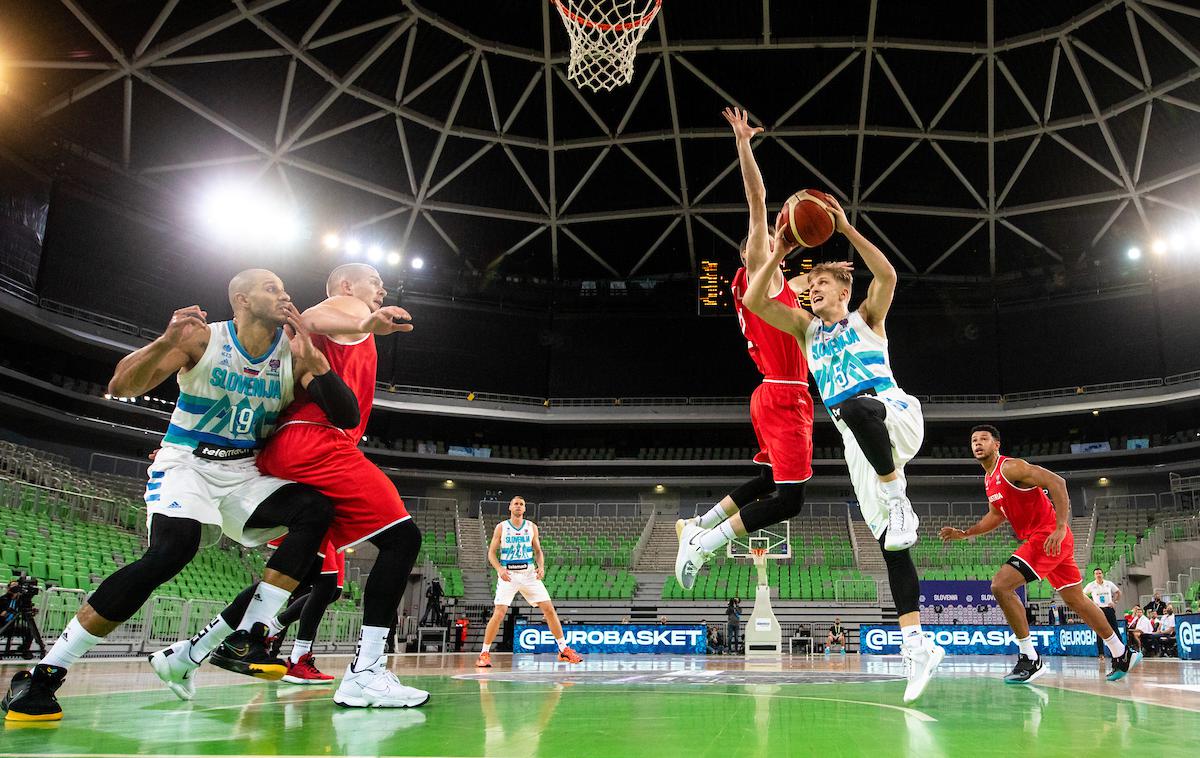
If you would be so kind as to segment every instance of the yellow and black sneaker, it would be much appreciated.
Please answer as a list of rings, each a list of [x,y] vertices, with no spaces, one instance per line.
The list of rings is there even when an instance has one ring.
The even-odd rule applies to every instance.
[[[9,722],[33,722],[62,720],[63,711],[54,694],[62,684],[66,675],[66,668],[38,664],[33,671],[20,671],[12,679],[9,691],[0,703],[0,708],[6,712],[5,720]]]
[[[255,622],[250,630],[239,630],[230,635],[218,649],[213,652],[209,660],[214,665],[233,672],[261,679],[273,681],[281,679],[287,672],[287,667],[285,662],[271,654],[267,647],[267,628],[265,624]]]

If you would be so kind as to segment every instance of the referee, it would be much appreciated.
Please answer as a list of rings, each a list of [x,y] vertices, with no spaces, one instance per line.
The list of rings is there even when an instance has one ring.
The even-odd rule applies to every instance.
[[[1094,580],[1084,588],[1083,593],[1090,598],[1103,612],[1114,633],[1119,634],[1115,610],[1116,602],[1122,594],[1119,588],[1113,583],[1105,579],[1103,571],[1097,567],[1094,572]],[[1104,648],[1102,640],[1097,634],[1097,644],[1098,656],[1102,659],[1104,655]]]

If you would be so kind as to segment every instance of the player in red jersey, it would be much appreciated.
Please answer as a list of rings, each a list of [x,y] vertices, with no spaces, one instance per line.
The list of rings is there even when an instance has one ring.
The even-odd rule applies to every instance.
[[[330,605],[341,596],[345,575],[345,556],[334,549],[331,542],[325,540],[309,573],[288,599],[286,607],[267,622],[268,634],[268,649],[273,657],[279,656],[287,628],[298,621],[299,625],[291,651],[285,660],[286,672],[281,681],[297,684],[328,684],[336,678],[320,671],[311,652],[322,617]],[[281,538],[267,544],[271,547],[276,547]]]
[[[1109,649],[1113,659],[1113,668],[1106,678],[1111,682],[1122,678],[1141,660],[1141,654],[1124,645],[1117,633],[1112,630],[1100,609],[1084,595],[1081,588],[1082,578],[1073,556],[1074,543],[1070,525],[1070,503],[1065,481],[1058,475],[1042,467],[1000,454],[1000,433],[994,426],[983,425],[972,428],[971,452],[984,469],[989,511],[978,523],[965,530],[945,526],[939,534],[944,541],[970,538],[992,531],[1007,519],[1022,544],[992,579],[992,590],[1017,638],[1020,652],[1016,667],[1004,678],[1007,683],[1030,683],[1044,673],[1043,661],[1032,644],[1025,610],[1015,590],[1024,584],[1046,578],[1068,606],[1090,626]]]
[[[701,517],[677,521],[678,550],[676,562],[676,577],[681,586],[690,590],[701,567],[711,555],[732,539],[785,520],[798,514],[804,504],[804,485],[812,476],[813,403],[808,390],[808,367],[803,350],[796,338],[771,326],[742,304],[751,276],[771,277],[770,296],[789,308],[800,309],[797,293],[807,289],[806,275],[787,282],[780,268],[750,272],[746,267],[749,245],[762,242],[755,223],[765,226],[765,191],[750,146],[750,139],[761,130],[749,126],[743,113],[726,109],[724,116],[734,130],[751,212],[751,229],[741,246],[742,267],[735,276],[732,286],[735,311],[751,357],[764,378],[751,397],[750,416],[760,449],[753,462],[764,466],[761,475],[737,488]],[[765,499],[774,490],[776,495]]]

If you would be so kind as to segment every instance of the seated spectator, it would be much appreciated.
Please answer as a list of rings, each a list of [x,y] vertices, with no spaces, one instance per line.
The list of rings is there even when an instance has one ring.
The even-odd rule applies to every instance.
[[[1142,636],[1148,634],[1152,634],[1154,630],[1150,619],[1144,615],[1142,607],[1134,605],[1128,628],[1128,633],[1130,641],[1136,650],[1140,650],[1145,653],[1142,643]]]
[[[830,628],[827,637],[825,652],[827,657],[830,653],[833,645],[840,645],[841,656],[846,654],[846,634],[844,629],[840,622],[840,617],[835,617],[834,623]]]
[[[1176,629],[1174,610],[1172,606],[1167,605],[1162,616],[1154,619],[1154,612],[1150,613],[1152,623],[1155,627],[1155,632],[1144,636],[1147,649],[1155,651],[1160,655],[1175,654],[1175,627]]]
[[[1161,591],[1156,591],[1151,601],[1147,603],[1144,609],[1146,614],[1153,612],[1157,615],[1161,615],[1165,609],[1167,604],[1162,598]]]

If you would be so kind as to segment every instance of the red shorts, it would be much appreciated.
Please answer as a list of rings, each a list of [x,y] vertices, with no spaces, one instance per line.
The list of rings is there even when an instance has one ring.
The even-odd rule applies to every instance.
[[[1068,528],[1066,536],[1061,544],[1059,554],[1055,556],[1048,556],[1044,549],[1044,543],[1052,530],[1039,532],[1033,535],[1017,549],[1007,563],[1022,573],[1029,581],[1046,578],[1055,591],[1082,583],[1082,577],[1074,558],[1074,544],[1072,531]]]
[[[330,541],[326,539],[317,555],[322,559],[320,574],[337,574],[337,587],[340,588],[344,586],[345,562],[344,554],[337,552]],[[268,547],[276,548],[283,542],[285,535],[267,542]]]
[[[393,482],[339,430],[313,424],[289,424],[278,430],[257,458],[257,466],[263,473],[310,486],[331,499],[334,505],[334,517],[325,537],[336,551],[340,552],[410,517]]]
[[[751,396],[750,412],[752,424],[761,450],[754,457],[754,462],[772,467],[773,480],[777,483],[800,483],[812,478],[812,456],[813,404],[806,383],[764,381]]]

